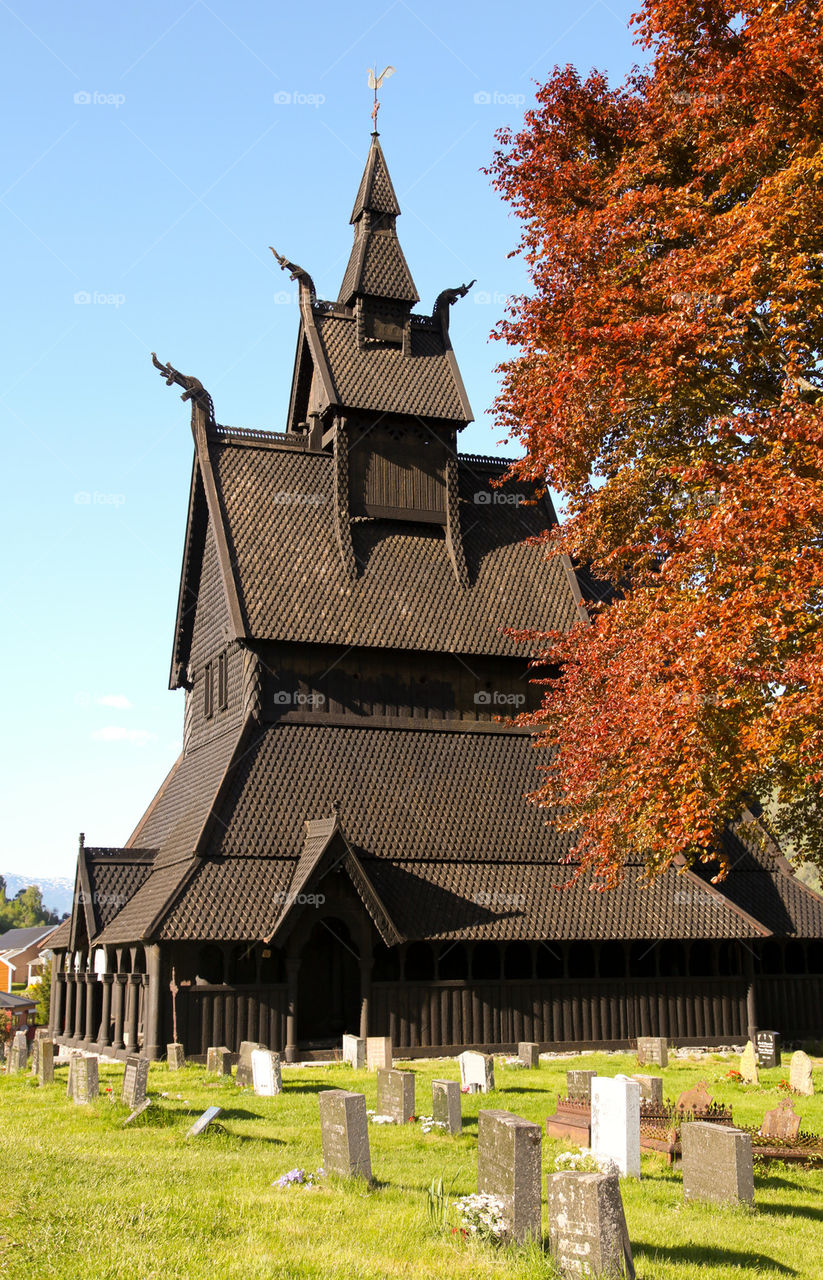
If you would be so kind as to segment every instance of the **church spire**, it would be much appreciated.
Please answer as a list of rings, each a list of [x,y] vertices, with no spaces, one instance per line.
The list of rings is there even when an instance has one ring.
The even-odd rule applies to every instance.
[[[354,243],[341,288],[338,301],[349,306],[354,305],[357,299],[372,299],[388,303],[401,304],[406,311],[420,299],[396,234],[395,221],[400,209],[377,132],[372,134],[370,149],[350,220],[355,229]]]

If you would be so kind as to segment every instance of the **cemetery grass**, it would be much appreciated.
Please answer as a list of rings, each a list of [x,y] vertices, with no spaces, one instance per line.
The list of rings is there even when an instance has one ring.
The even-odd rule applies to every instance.
[[[0,1274],[104,1280],[183,1276],[197,1280],[390,1280],[411,1275],[417,1280],[530,1280],[555,1277],[549,1257],[539,1249],[504,1249],[433,1229],[427,1218],[427,1188],[440,1176],[454,1197],[475,1191],[477,1114],[481,1108],[504,1108],[544,1125],[571,1067],[589,1067],[606,1076],[639,1070],[633,1056],[591,1054],[545,1062],[534,1072],[496,1066],[497,1091],[490,1095],[463,1095],[464,1135],[454,1139],[437,1131],[425,1136],[418,1125],[370,1127],[374,1186],[332,1180],[313,1188],[275,1189],[273,1181],[295,1167],[314,1172],[322,1161],[317,1093],[323,1088],[343,1087],[365,1092],[368,1108],[375,1108],[376,1076],[341,1066],[283,1069],[284,1094],[265,1100],[192,1064],[177,1073],[153,1064],[149,1074],[150,1111],[124,1130],[127,1109],[119,1103],[123,1066],[100,1066],[101,1099],[85,1107],[65,1099],[67,1067],[57,1067],[55,1085],[39,1088],[29,1076],[0,1076],[0,1140],[6,1175],[0,1184]],[[755,1170],[755,1211],[683,1203],[681,1176],[659,1157],[644,1154],[642,1181],[620,1181],[639,1280],[816,1277],[820,1275],[823,1173],[777,1163]],[[740,1086],[723,1078],[737,1060],[716,1058],[698,1063],[675,1061],[663,1073],[667,1098],[705,1079],[714,1098],[733,1106],[736,1122],[754,1124],[781,1099],[777,1087],[789,1067],[761,1073],[761,1086]],[[432,1078],[458,1079],[456,1061],[422,1062],[400,1065],[415,1070],[418,1113],[430,1114]],[[823,1096],[793,1099],[805,1128],[823,1134]],[[185,1132],[200,1112],[215,1104],[224,1111],[206,1134],[186,1141]],[[546,1227],[545,1176],[566,1144],[543,1138],[544,1232]]]

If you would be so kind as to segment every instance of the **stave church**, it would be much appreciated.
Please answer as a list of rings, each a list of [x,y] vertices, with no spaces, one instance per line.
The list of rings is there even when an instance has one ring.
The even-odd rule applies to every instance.
[[[470,286],[448,288],[422,307],[395,228],[400,210],[379,137],[374,132],[351,216],[354,243],[336,301],[321,300],[308,271],[279,257],[299,288],[299,327],[287,416],[271,431],[222,426],[204,384],[153,357],[166,383],[179,386],[192,418],[193,463],[169,684],[185,693],[181,754],[122,849],[79,844],[73,912],[53,937],[51,1032],[60,1043],[117,1056],[137,1052],[156,1060],[174,1038],[195,1058],[212,1045],[262,1041],[291,1060],[328,1056],[345,1032],[391,1036],[399,1056],[441,1055],[472,1047],[509,1050],[524,1039],[548,1047],[625,1046],[640,1034],[711,1045],[740,1041],[756,1026],[776,1028],[789,1040],[818,1034],[823,990],[823,900],[800,883],[748,810],[725,837],[734,868],[721,886],[682,866],[646,884],[640,859],[612,892],[566,887],[568,843],[524,797],[539,780],[531,733],[506,721],[512,712],[538,706],[527,655],[504,628],[563,629],[586,623],[586,582],[568,562],[548,558],[533,540],[557,522],[550,499],[506,478],[506,461],[460,452],[460,436],[473,414],[450,338],[450,315]]]

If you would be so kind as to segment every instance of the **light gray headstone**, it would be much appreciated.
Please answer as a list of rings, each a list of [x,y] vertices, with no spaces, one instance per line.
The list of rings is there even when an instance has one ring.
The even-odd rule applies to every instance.
[[[145,1097],[140,1103],[123,1122],[124,1127],[130,1124],[147,1110],[151,1105],[151,1099]]]
[[[190,1128],[184,1137],[188,1138],[200,1135],[212,1122],[221,1112],[222,1109],[218,1106],[214,1106],[207,1109]]]
[[[641,1093],[641,1101],[652,1103],[656,1105],[663,1105],[663,1080],[662,1076],[636,1074],[630,1078],[640,1083]]]
[[[393,1045],[390,1037],[366,1037],[366,1065],[368,1070],[391,1069],[393,1061]]]
[[[517,1056],[524,1066],[528,1068],[534,1069],[539,1067],[539,1044],[531,1042],[519,1042],[517,1049]]]
[[[494,1195],[502,1199],[506,1239],[523,1243],[530,1238],[537,1240],[541,1239],[541,1188],[540,1181],[542,1136],[540,1126],[502,1110],[480,1110],[478,1118],[478,1192]]]
[[[167,1063],[170,1070],[179,1070],[185,1066],[185,1056],[184,1045],[177,1043],[167,1044]]]
[[[148,1079],[149,1063],[147,1059],[135,1055],[131,1055],[126,1058],[121,1097],[122,1103],[133,1109],[138,1108],[145,1098]]]
[[[642,1065],[646,1064],[657,1065],[664,1068],[668,1065],[668,1052],[667,1041],[665,1037],[637,1037],[637,1062]]]
[[[702,1121],[684,1123],[681,1128],[683,1191],[685,1200],[697,1199],[716,1203],[752,1203],[754,1196],[752,1136],[748,1133],[728,1126]]]
[[[91,1055],[82,1055],[72,1059],[72,1097],[74,1102],[80,1104],[86,1104],[97,1098],[99,1093],[98,1063],[98,1056]]]
[[[28,1058],[28,1046],[27,1033],[21,1030],[16,1032],[9,1048],[7,1067],[7,1073],[11,1074],[26,1070]]]
[[[40,1042],[38,1038],[36,1038],[32,1043],[32,1047],[30,1067],[31,1074],[36,1077],[38,1074],[39,1052],[39,1046]]]
[[[742,1079],[746,1083],[758,1084],[759,1076],[756,1053],[753,1044],[749,1040],[740,1060],[740,1071]]]
[[[445,1124],[448,1132],[452,1134],[458,1134],[462,1132],[461,1096],[459,1083],[455,1081],[432,1080],[432,1097],[433,1119],[439,1123]]]
[[[37,1074],[39,1085],[43,1086],[54,1083],[54,1042],[47,1040],[41,1040],[37,1042],[38,1048],[38,1057]]]
[[[356,1069],[364,1069],[366,1060],[366,1039],[349,1034],[344,1034],[342,1040],[342,1056],[343,1062]]]
[[[280,1055],[267,1049],[254,1049],[251,1053],[251,1058],[253,1085],[255,1095],[263,1097],[272,1097],[282,1092],[281,1066]]]
[[[252,1050],[263,1050],[268,1047],[261,1042],[242,1041],[240,1047],[236,1075],[236,1084],[245,1086],[253,1085],[251,1058]]]
[[[231,1076],[231,1054],[228,1048],[224,1046],[219,1047],[209,1047],[207,1051],[207,1057],[206,1070],[208,1074],[215,1074],[219,1076]]]
[[[591,1081],[598,1074],[594,1070],[570,1070],[566,1072],[567,1082],[567,1093],[570,1100],[580,1101],[591,1101]]]
[[[398,1124],[406,1123],[415,1118],[415,1076],[413,1072],[382,1069],[377,1070],[377,1098],[376,1107],[378,1114],[390,1116]]]
[[[591,1083],[591,1148],[593,1153],[613,1160],[622,1176],[640,1177],[640,1084],[621,1074],[613,1078],[595,1077]]]
[[[458,1063],[460,1068],[461,1086],[469,1089],[473,1086],[478,1086],[480,1092],[487,1093],[494,1090],[495,1086],[493,1057],[476,1051],[468,1050],[458,1055]]]
[[[332,1173],[345,1177],[360,1177],[371,1181],[371,1168],[369,1138],[365,1098],[362,1094],[337,1089],[320,1091],[318,1100],[320,1113],[323,1160],[326,1173]]]
[[[814,1089],[811,1058],[802,1050],[797,1050],[791,1057],[789,1081],[792,1089],[799,1094],[806,1096],[814,1095]]]
[[[67,1098],[73,1098],[74,1090],[74,1078],[75,1062],[83,1055],[78,1052],[73,1052],[69,1059],[69,1067],[67,1079],[67,1087],[66,1094]]]
[[[620,1190],[618,1176],[599,1173],[561,1172],[547,1175],[547,1192],[550,1246],[553,1259],[564,1277],[597,1277],[634,1280],[635,1272]]]

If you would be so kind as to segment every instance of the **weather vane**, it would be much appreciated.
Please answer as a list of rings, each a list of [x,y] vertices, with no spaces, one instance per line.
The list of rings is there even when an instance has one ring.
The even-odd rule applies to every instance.
[[[382,73],[378,77],[376,73],[376,63],[373,68],[369,68],[368,73],[368,85],[374,92],[374,104],[371,114],[371,118],[373,122],[373,131],[377,134],[377,118],[380,105],[377,94],[384,80],[394,74],[395,68],[390,65],[386,66]]]

